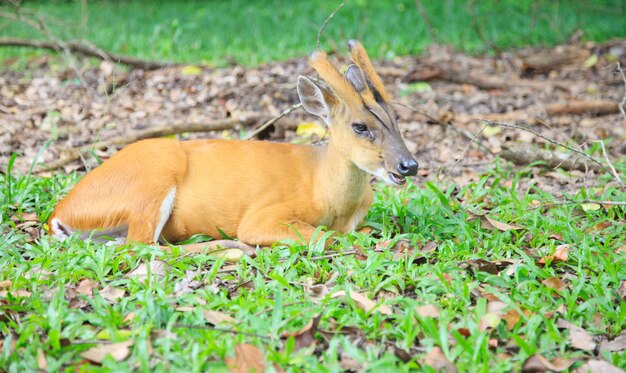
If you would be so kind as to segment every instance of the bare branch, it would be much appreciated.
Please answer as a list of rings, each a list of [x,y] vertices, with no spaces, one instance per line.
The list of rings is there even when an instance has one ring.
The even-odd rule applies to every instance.
[[[298,103],[293,105],[279,114],[279,115],[267,121],[256,129],[246,137],[246,140],[250,140],[283,117],[296,110],[302,107],[302,103]]]
[[[104,51],[92,44],[85,41],[71,41],[70,42],[34,40],[4,37],[6,38],[0,38],[0,46],[13,46],[46,49],[58,52],[61,50],[67,50],[68,53],[76,53],[84,56],[107,60],[130,66],[136,68],[147,70],[157,69],[175,65],[173,62],[165,62],[145,60],[138,58],[114,54],[109,52]]]
[[[322,25],[318,32],[316,43],[316,50],[319,49],[321,35],[329,21],[334,17],[337,12],[343,8],[348,1],[349,0],[344,0],[327,18]]]
[[[560,143],[537,132],[529,128],[513,124],[494,121],[477,118],[474,118],[474,120],[481,121],[493,126],[498,126],[510,128],[523,130],[533,134],[545,140],[554,145],[563,147],[587,159],[595,164],[605,171],[609,171],[597,160],[579,150],[565,144]]]
[[[606,162],[610,169],[612,175],[617,182],[623,187],[624,185],[619,175],[615,169],[608,156],[604,143],[604,141],[600,140],[603,156]]]
[[[626,119],[626,77],[622,68],[619,62],[617,62],[617,67],[620,74],[624,82],[625,89],[624,96],[621,102],[618,106],[621,113],[625,121]]]
[[[217,120],[210,122],[196,122],[189,123],[184,121],[152,126],[144,130],[139,131],[126,135],[116,136],[110,139],[83,146],[69,150],[66,156],[51,164],[44,165],[37,172],[51,171],[62,167],[80,158],[83,153],[106,148],[110,146],[122,146],[139,140],[148,138],[159,137],[186,132],[204,132],[231,129],[238,125],[245,126],[256,122],[265,116],[259,115],[252,115],[244,118],[228,119]]]

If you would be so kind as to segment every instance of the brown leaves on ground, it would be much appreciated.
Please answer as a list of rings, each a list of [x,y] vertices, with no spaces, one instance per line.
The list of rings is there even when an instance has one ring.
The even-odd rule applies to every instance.
[[[107,356],[111,356],[115,361],[120,361],[125,359],[129,356],[130,352],[130,348],[134,343],[133,339],[123,342],[97,345],[80,354],[80,356],[90,361],[97,363],[102,363]]]
[[[353,300],[357,307],[361,309],[366,312],[379,312],[385,315],[390,315],[393,313],[390,307],[383,304],[378,304],[360,293],[354,292],[347,293],[346,291],[341,290],[331,294],[329,298],[340,298],[345,299],[349,298]]]
[[[203,310],[203,314],[206,321],[216,326],[231,326],[236,324],[238,322],[234,318],[224,312],[211,310]]]
[[[294,351],[313,346],[315,346],[315,335],[318,330],[318,326],[321,319],[321,315],[317,315],[317,316],[313,318],[303,327],[299,330],[292,333],[288,332],[284,332],[283,335],[284,338],[294,337],[295,341]]]
[[[421,363],[424,365],[430,366],[438,372],[456,373],[458,370],[454,364],[448,359],[440,348],[436,346],[432,348],[428,354],[422,359]]]
[[[626,350],[626,330],[622,330],[622,331],[618,336],[611,340],[607,340],[605,339],[600,342],[599,349],[600,351],[619,352]]]
[[[603,360],[589,360],[574,370],[574,373],[624,373],[624,370],[613,365]]]
[[[570,368],[575,362],[575,360],[567,359],[557,358],[550,360],[539,354],[537,354],[530,357],[523,363],[522,368],[522,373],[532,373],[555,372],[561,372],[566,370]]]
[[[254,372],[259,373],[265,372],[266,367],[264,355],[256,346],[244,343],[235,346],[235,355],[226,357],[225,361],[228,368],[232,373],[250,373]]]
[[[487,214],[481,215],[483,214],[472,214],[468,216],[468,221],[473,221],[477,219],[480,219],[482,229],[494,230],[498,230],[503,232],[513,230],[519,230],[523,228],[514,225],[505,223],[497,220],[491,217]]]
[[[556,323],[557,327],[569,330],[569,335],[568,339],[572,347],[581,350],[588,351],[592,351],[596,348],[596,344],[592,335],[582,328],[575,325],[565,320],[560,318]]]
[[[538,262],[539,264],[556,263],[561,262],[565,262],[569,259],[569,254],[570,244],[564,244],[556,247],[553,254],[542,257]]]
[[[153,260],[148,262],[144,262],[140,264],[134,269],[126,275],[129,278],[134,278],[138,281],[142,282],[151,277],[151,280],[161,281],[165,278],[167,273],[169,270],[169,265],[163,261],[159,260]]]

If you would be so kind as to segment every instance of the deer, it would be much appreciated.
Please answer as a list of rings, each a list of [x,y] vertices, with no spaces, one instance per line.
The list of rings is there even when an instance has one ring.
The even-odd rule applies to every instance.
[[[322,120],[328,126],[329,140],[321,145],[295,144],[265,141],[212,139],[186,140],[159,138],[141,140],[127,146],[86,174],[57,205],[49,217],[48,224],[52,236],[63,240],[76,232],[81,238],[106,236],[126,242],[152,244],[181,242],[197,234],[207,235],[215,239],[235,237],[245,244],[266,247],[287,239],[309,243],[320,226],[332,232],[345,233],[353,231],[366,215],[373,201],[371,182],[371,174],[391,184],[404,185],[408,177],[416,175],[419,166],[402,138],[390,98],[365,49],[358,41],[350,40],[347,45],[352,62],[343,75],[331,62],[326,53],[320,50],[314,51],[308,60],[320,79],[297,77],[297,93],[304,110]]]

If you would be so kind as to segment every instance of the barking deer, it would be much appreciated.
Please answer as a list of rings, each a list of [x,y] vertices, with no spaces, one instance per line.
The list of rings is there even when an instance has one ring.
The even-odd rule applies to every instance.
[[[180,242],[196,234],[203,234],[218,238],[225,234],[248,244],[266,246],[283,239],[311,239],[319,225],[340,233],[352,231],[362,221],[372,203],[373,193],[370,186],[370,175],[374,175],[390,183],[404,185],[407,177],[417,174],[418,165],[403,141],[389,97],[365,50],[360,43],[350,40],[347,45],[353,62],[343,76],[320,50],[312,54],[310,62],[322,81],[316,81],[303,76],[298,76],[297,91],[305,111],[322,119],[329,126],[330,140],[324,145],[318,146],[258,141],[147,139],[127,146],[86,175],[55,208],[48,222],[52,235],[63,239],[76,231],[84,237],[91,235],[104,235],[128,241],[152,244],[159,242]]]

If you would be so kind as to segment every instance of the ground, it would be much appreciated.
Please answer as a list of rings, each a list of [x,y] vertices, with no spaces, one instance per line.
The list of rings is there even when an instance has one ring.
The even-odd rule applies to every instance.
[[[620,371],[626,364],[626,270],[626,191],[622,183],[626,164],[626,119],[618,109],[626,88],[615,62],[626,64],[626,41],[617,39],[600,43],[574,40],[552,49],[528,48],[485,56],[467,55],[449,47],[431,46],[423,55],[377,59],[375,64],[395,101],[400,127],[421,168],[419,175],[404,188],[388,187],[374,180],[375,202],[359,231],[340,236],[329,251],[314,243],[287,242],[256,250],[256,258],[234,251],[218,253],[186,253],[173,246],[169,251],[145,245],[109,246],[72,239],[61,243],[47,236],[44,224],[55,204],[83,174],[133,138],[163,125],[180,137],[246,138],[260,125],[298,102],[294,87],[298,75],[314,75],[304,57],[252,67],[174,66],[152,71],[132,70],[107,62],[81,58],[71,67],[63,57],[44,55],[28,60],[8,61],[0,78],[0,295],[0,371],[64,370],[245,371],[251,369],[285,371],[563,371]],[[257,136],[271,141],[324,142],[325,128],[301,110],[294,111]],[[343,50],[333,56],[339,66],[347,64]],[[195,128],[220,128],[214,132],[191,131]],[[487,120],[518,126],[513,129]]]

